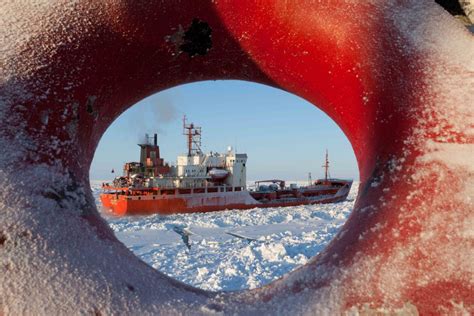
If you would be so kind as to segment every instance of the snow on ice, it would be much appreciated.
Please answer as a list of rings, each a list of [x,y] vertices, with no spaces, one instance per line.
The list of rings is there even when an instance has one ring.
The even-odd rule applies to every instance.
[[[180,214],[165,216],[156,215],[139,217],[115,217],[102,213],[120,240],[141,259],[163,273],[185,283],[207,290],[217,291],[221,290],[230,291],[263,286],[304,264],[323,249],[344,223],[352,210],[357,193],[359,183],[355,182],[346,202],[305,206],[242,210],[232,210],[208,213]],[[99,198],[101,182],[93,181],[91,185],[99,210],[101,207]],[[189,250],[181,235],[176,232],[185,228],[189,234]]]

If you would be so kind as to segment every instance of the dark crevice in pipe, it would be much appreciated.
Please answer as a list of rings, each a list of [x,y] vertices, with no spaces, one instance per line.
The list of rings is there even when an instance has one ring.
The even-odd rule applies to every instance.
[[[441,6],[452,15],[465,15],[464,11],[463,11],[458,0],[435,0],[435,2]]]
[[[6,243],[7,239],[7,236],[2,232],[0,232],[0,246],[2,246]]]
[[[212,46],[212,30],[207,22],[195,18],[192,22],[188,29],[184,33],[183,42],[179,47],[181,51],[188,53],[190,57],[194,57],[196,55],[206,55]]]

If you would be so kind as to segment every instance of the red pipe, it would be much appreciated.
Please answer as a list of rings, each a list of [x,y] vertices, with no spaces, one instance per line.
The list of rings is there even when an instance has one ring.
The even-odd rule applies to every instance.
[[[3,151],[0,161],[1,204],[0,233],[1,262],[0,285],[3,313],[28,313],[204,313],[214,311],[244,314],[340,314],[347,311],[399,311],[425,314],[473,312],[472,233],[472,163],[465,163],[472,151],[472,85],[473,36],[433,2],[405,1],[392,2],[302,1],[255,1],[232,1],[66,2],[62,3],[10,2],[2,5],[2,63],[0,143]],[[355,209],[346,224],[329,246],[306,266],[271,284],[257,290],[222,294],[201,291],[176,282],[146,266],[117,241],[96,210],[88,182],[89,167],[99,139],[116,117],[136,102],[163,89],[190,82],[216,79],[241,79],[267,84],[297,94],[321,108],[340,126],[350,140],[358,160],[361,184]],[[461,48],[466,54],[452,53]]]

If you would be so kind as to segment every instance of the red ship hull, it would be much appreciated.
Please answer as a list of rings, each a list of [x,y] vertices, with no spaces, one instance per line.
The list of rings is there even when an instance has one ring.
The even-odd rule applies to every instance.
[[[300,190],[284,190],[273,192],[251,192],[243,190],[225,191],[195,193],[189,191],[183,194],[178,190],[170,190],[165,194],[157,189],[132,190],[124,189],[106,193],[100,195],[102,206],[117,216],[136,215],[147,215],[156,214],[167,215],[180,213],[209,212],[233,209],[243,209],[293,206],[326,203],[334,203],[343,201],[347,198],[352,182],[347,181],[346,185],[337,188],[331,187]],[[111,191],[115,188],[107,188]],[[295,194],[289,196],[291,192]]]

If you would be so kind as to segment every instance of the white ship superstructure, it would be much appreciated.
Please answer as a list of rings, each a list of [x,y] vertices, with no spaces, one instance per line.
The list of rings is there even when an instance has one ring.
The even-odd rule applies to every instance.
[[[228,187],[239,187],[244,191],[246,188],[246,170],[247,154],[241,153],[235,153],[231,148],[225,153],[213,153],[205,154],[201,152],[197,152],[191,155],[181,155],[177,157],[176,166],[171,166],[169,174],[159,175],[154,177],[150,177],[148,186],[166,188],[192,188],[221,186]]]
[[[186,117],[183,118],[183,127],[184,133],[187,137],[188,153],[177,156],[176,165],[171,167],[168,173],[164,174],[157,174],[148,178],[147,187],[174,188],[200,188],[220,186],[227,187],[239,187],[241,191],[246,189],[246,170],[247,154],[243,153],[236,153],[230,145],[225,153],[210,152],[206,154],[201,151],[201,128],[193,125],[195,124],[186,124]]]

